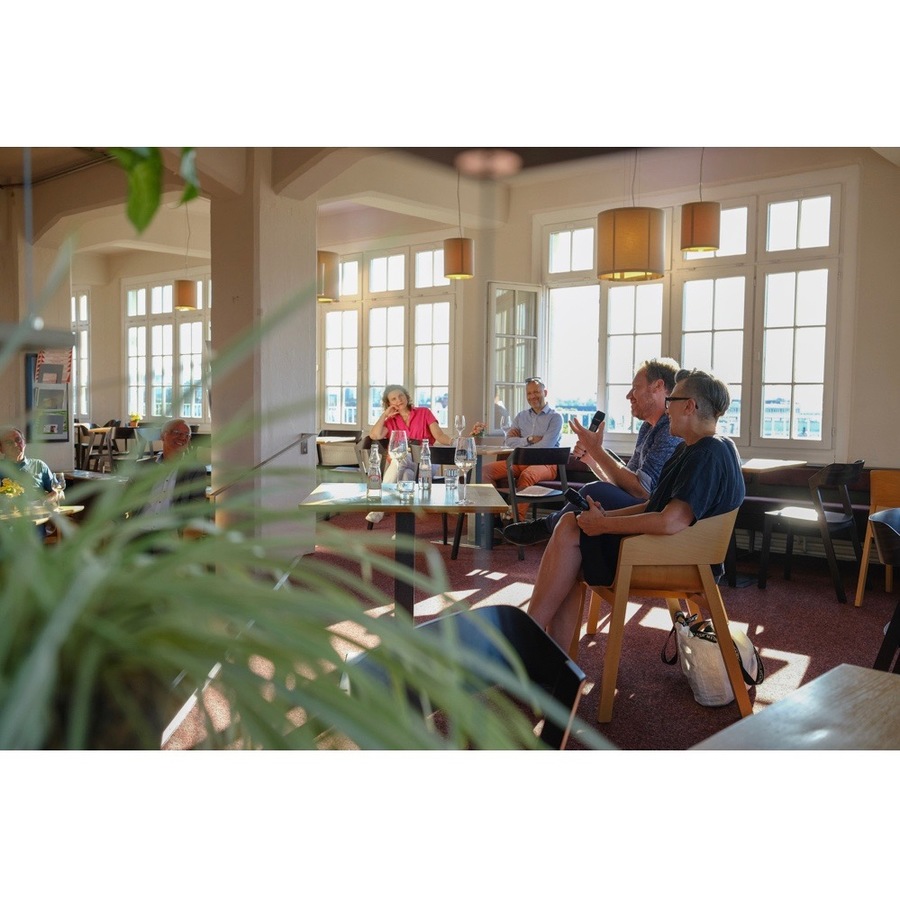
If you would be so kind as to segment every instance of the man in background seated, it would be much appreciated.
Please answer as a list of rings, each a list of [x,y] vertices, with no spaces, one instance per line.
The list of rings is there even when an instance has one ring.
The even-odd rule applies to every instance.
[[[656,358],[643,362],[634,376],[631,389],[625,397],[630,401],[632,416],[644,422],[638,433],[634,451],[626,465],[603,447],[605,421],[594,434],[573,419],[570,424],[578,439],[572,455],[582,459],[600,480],[584,485],[579,494],[591,497],[607,509],[621,509],[646,499],[658,482],[663,467],[682,440],[670,434],[665,398],[672,392],[680,366],[673,358]],[[503,537],[516,545],[526,545],[547,541],[564,513],[577,509],[573,504],[567,504],[560,511],[531,522],[514,523],[504,528]]]
[[[528,380],[525,385],[528,408],[521,411],[513,418],[513,426],[508,433],[506,445],[510,447],[531,447],[554,448],[559,446],[562,429],[562,416],[548,404],[546,387],[540,378],[534,377]],[[515,466],[513,470],[517,491],[546,480],[554,480],[557,476],[557,467],[545,465]],[[505,461],[497,461],[483,466],[483,478],[497,487],[507,488],[507,466]],[[523,520],[527,514],[528,504],[519,504],[518,517]],[[475,423],[473,431],[479,433],[489,427],[486,423]]]
[[[0,449],[2,456],[0,463],[0,477],[8,478],[21,486],[26,493],[44,500],[54,501],[60,498],[60,492],[54,487],[52,472],[44,461],[26,456],[26,442],[22,431],[10,426],[0,426]]]
[[[162,451],[144,461],[137,462],[138,467],[167,463],[166,470],[151,490],[149,499],[142,508],[140,516],[158,515],[174,505],[193,502],[206,497],[206,468],[185,459],[190,447],[192,433],[189,425],[182,419],[172,419],[165,423],[161,429]]]

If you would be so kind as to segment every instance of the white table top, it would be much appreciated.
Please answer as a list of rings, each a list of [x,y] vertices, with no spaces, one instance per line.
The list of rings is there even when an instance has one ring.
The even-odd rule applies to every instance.
[[[802,467],[806,465],[806,461],[796,460],[753,458],[748,460],[742,461],[741,466],[742,471],[747,474],[760,474],[793,468]]]
[[[427,496],[417,489],[408,499],[401,499],[396,484],[384,484],[381,499],[369,499],[366,494],[366,486],[362,483],[335,483],[323,482],[298,505],[302,508],[310,508],[324,511],[338,509],[349,511],[355,508],[361,511],[404,512],[438,512],[442,513],[469,512],[501,512],[507,509],[508,504],[491,484],[471,484],[467,485],[466,498],[473,503],[463,505],[457,503],[458,491],[453,493],[450,502],[447,498],[446,487],[436,483]]]

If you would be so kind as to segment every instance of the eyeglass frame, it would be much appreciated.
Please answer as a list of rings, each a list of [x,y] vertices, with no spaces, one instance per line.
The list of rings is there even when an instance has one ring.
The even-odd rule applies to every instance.
[[[526,386],[530,383],[537,383],[542,387],[546,387],[546,385],[540,376],[532,376],[525,379],[524,383]]]
[[[688,396],[666,396],[664,399],[665,404],[665,408],[668,409],[670,403],[681,401],[692,400],[695,398]]]

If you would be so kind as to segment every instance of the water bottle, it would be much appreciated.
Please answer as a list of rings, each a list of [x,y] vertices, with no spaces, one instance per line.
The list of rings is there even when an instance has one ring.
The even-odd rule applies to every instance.
[[[422,443],[422,447],[419,465],[419,484],[421,491],[425,494],[430,493],[432,485],[432,466],[429,442],[426,438]]]
[[[381,500],[382,494],[382,479],[380,454],[377,445],[373,445],[371,450],[368,470],[367,475],[367,498],[370,499],[376,498]]]

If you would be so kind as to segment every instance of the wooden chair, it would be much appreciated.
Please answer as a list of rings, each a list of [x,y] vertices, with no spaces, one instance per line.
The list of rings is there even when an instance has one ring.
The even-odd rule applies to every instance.
[[[115,432],[115,426],[104,427],[89,429],[89,441],[85,458],[85,469],[98,472],[112,472],[114,467],[113,446],[113,436]]]
[[[900,565],[900,508],[894,508],[873,513],[868,520],[880,558],[886,566]],[[900,618],[900,602],[898,602],[891,620],[885,631],[885,636],[872,668],[900,673]]]
[[[852,463],[835,463],[824,467],[809,479],[813,507],[788,506],[778,510],[766,512],[757,587],[764,589],[766,585],[771,537],[773,530],[785,531],[787,535],[784,574],[785,581],[790,579],[794,533],[821,535],[838,602],[847,603],[846,596],[832,541],[832,535],[843,534],[851,540],[857,561],[861,561],[862,552],[848,489],[848,485],[857,479],[863,471],[864,461],[858,460]],[[825,503],[829,495],[834,495],[841,506],[840,510],[825,509]]]
[[[603,664],[598,715],[598,722],[611,722],[629,596],[665,598],[672,618],[679,611],[681,600],[686,600],[690,613],[708,612],[717,635],[729,635],[728,618],[711,566],[721,564],[725,558],[738,510],[727,513],[701,520],[673,535],[637,535],[625,537],[621,542],[615,580],[611,586],[587,586],[591,593],[587,631],[591,636],[598,630],[601,601],[610,602],[609,634]],[[727,640],[718,642],[741,717],[752,714],[752,707],[733,643]],[[568,655],[577,660],[579,633],[575,633]]]
[[[545,719],[541,734],[541,742],[555,749],[565,749],[586,676],[549,635],[522,609],[507,604],[475,608],[437,618],[417,626],[421,630],[444,634],[453,627],[461,654],[474,654],[487,664],[512,671],[513,667],[497,637],[498,633],[509,644],[524,666],[529,681],[541,688],[569,712],[565,727],[549,719]],[[379,674],[378,649],[363,654],[355,661],[355,665],[364,667],[373,674]],[[476,672],[468,685],[473,691],[483,687],[483,678]],[[410,692],[410,704],[422,709],[419,692]]]
[[[870,471],[870,516],[862,546],[862,555],[855,601],[855,606],[861,606],[866,586],[870,555],[874,536],[871,515],[885,509],[900,507],[900,470],[876,470]],[[890,592],[893,586],[893,565],[882,558],[885,569],[885,591]]]
[[[498,488],[499,492],[505,496],[510,504],[514,524],[519,522],[518,504],[528,504],[533,511],[539,505],[549,502],[563,500],[565,492],[568,487],[566,465],[571,454],[571,447],[551,448],[540,448],[529,447],[515,449],[507,458],[507,489]],[[561,487],[557,489],[541,488],[533,493],[522,493],[517,491],[514,466],[551,465],[556,466]],[[518,559],[524,560],[524,547],[518,546]]]
[[[91,442],[90,431],[91,427],[89,424],[75,422],[74,427],[74,468],[84,471],[87,467],[89,448]]]

